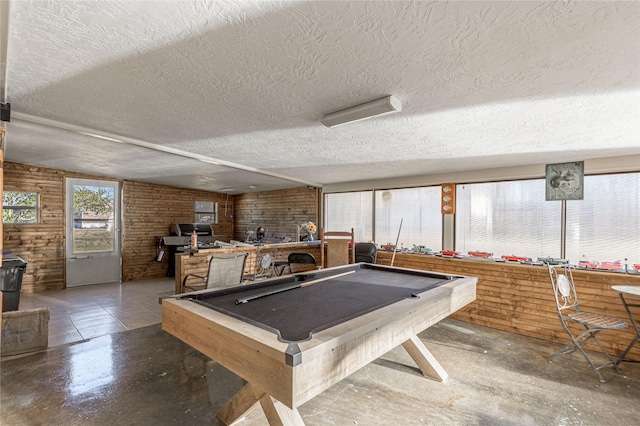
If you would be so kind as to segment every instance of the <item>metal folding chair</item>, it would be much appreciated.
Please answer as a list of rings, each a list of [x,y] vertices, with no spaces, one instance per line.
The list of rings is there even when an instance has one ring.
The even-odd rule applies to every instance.
[[[620,330],[628,327],[627,323],[617,318],[601,314],[581,311],[579,306],[571,265],[548,265],[551,282],[554,293],[559,319],[564,329],[571,339],[570,343],[565,346],[556,354],[549,359],[551,363],[561,355],[569,355],[576,351],[580,352],[599,377],[601,382],[605,381],[599,370],[608,365],[612,365],[619,374],[620,370],[615,359],[610,356],[597,337],[599,333],[605,330]],[[597,367],[584,350],[584,345],[591,341],[595,343],[609,361]],[[581,324],[585,329],[579,334],[575,336],[571,329],[571,324]]]
[[[256,256],[254,264],[254,270],[252,274],[245,275],[244,279],[255,280],[265,279],[277,274],[275,268],[276,248],[258,246],[256,253]]]
[[[313,265],[306,268],[307,269],[317,269],[316,261],[315,257],[309,253],[303,253],[293,252],[288,255],[287,261],[280,261],[275,263],[275,267],[276,273],[279,277],[284,271],[286,267],[290,275],[292,272],[292,265],[296,264],[305,265]]]
[[[209,262],[208,272],[207,277],[195,274],[187,274],[184,278],[182,284],[182,293],[187,289],[196,290],[236,286],[242,284],[242,282],[248,252],[235,253],[212,255]],[[195,278],[200,281],[203,281],[199,287],[192,285],[187,285],[187,281],[191,278]]]

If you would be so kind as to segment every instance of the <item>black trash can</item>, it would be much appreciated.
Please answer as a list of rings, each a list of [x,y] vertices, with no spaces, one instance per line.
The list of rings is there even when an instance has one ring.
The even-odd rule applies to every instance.
[[[15,311],[19,308],[20,295],[22,284],[23,275],[28,262],[17,256],[13,255],[4,255],[0,272],[0,289],[3,293],[2,308],[2,312]]]

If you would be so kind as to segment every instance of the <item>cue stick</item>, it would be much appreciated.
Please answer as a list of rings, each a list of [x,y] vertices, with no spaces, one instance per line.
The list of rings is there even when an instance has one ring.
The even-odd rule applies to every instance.
[[[393,266],[397,249],[397,247],[400,235],[403,222],[403,218],[402,217],[399,228],[395,245],[390,266]]]
[[[300,283],[277,289],[274,289],[236,300],[235,304],[241,304],[249,302],[249,301],[279,293],[286,291],[305,287],[325,281],[337,278],[351,274],[355,272],[355,270],[346,272],[306,282],[300,282]]]

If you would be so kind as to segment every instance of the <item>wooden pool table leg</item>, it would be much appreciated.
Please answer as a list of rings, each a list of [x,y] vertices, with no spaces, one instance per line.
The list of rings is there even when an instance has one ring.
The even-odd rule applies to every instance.
[[[402,343],[402,345],[416,363],[424,375],[435,380],[442,382],[446,381],[448,375],[444,369],[416,335],[414,335],[408,340]]]
[[[217,413],[217,415],[226,425],[230,425],[253,407],[259,400],[262,395],[258,394],[254,388],[249,382],[243,388],[234,395],[232,399],[227,402]]]
[[[228,426],[240,418],[251,409],[259,401],[270,425],[281,425],[304,426],[302,418],[297,409],[291,409],[269,395],[265,392],[260,390],[250,383],[247,383],[232,399],[219,410],[217,414],[218,418]]]
[[[304,426],[302,418],[297,409],[291,409],[269,395],[265,395],[260,401],[261,405],[270,425],[281,425]]]

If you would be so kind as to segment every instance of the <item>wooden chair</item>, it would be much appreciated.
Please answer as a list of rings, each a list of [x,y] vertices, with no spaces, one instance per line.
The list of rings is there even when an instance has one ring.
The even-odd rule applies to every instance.
[[[236,286],[242,284],[242,282],[247,257],[249,253],[244,252],[234,253],[212,255],[209,264],[207,277],[195,274],[187,274],[184,278],[182,284],[182,294],[186,289],[195,290]],[[201,286],[196,287],[192,285],[187,285],[187,279],[194,278],[203,281]]]
[[[351,232],[341,231],[328,231],[320,230],[321,248],[321,266],[328,268],[353,263],[355,263],[355,249],[349,249],[354,247],[354,231],[352,227]]]
[[[554,293],[558,315],[563,328],[572,340],[548,361],[552,362],[561,355],[569,355],[576,351],[580,352],[597,374],[601,382],[605,381],[599,370],[608,365],[612,365],[619,374],[619,367],[615,360],[610,356],[597,337],[599,333],[605,330],[622,330],[628,327],[627,323],[619,319],[606,315],[581,311],[578,302],[571,265],[548,265],[551,282]],[[595,365],[583,348],[588,341],[593,341],[609,361],[599,366]],[[571,329],[571,324],[581,324],[585,329],[579,334],[575,336]]]
[[[355,262],[358,263],[362,262],[367,263],[375,264],[377,257],[377,248],[374,243],[364,242],[357,242],[355,248]]]

